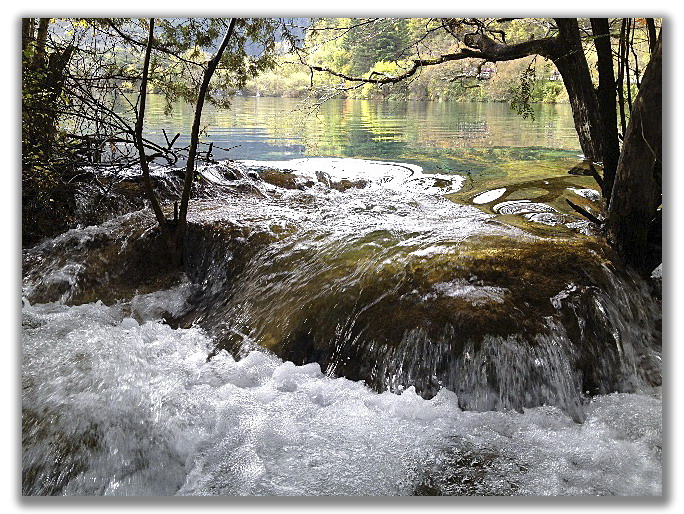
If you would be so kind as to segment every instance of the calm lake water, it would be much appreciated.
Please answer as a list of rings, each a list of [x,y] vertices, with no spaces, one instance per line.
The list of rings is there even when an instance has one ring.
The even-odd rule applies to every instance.
[[[532,162],[549,166],[573,166],[577,161],[580,150],[569,105],[540,105],[535,108],[535,120],[524,119],[513,112],[506,103],[400,102],[341,99],[331,100],[313,110],[299,99],[235,97],[230,110],[219,110],[210,105],[205,108],[202,121],[207,130],[202,142],[214,142],[214,158],[273,160],[318,156],[363,158],[407,162],[421,165],[426,171],[469,173],[502,173],[513,165]],[[188,145],[193,113],[190,104],[176,104],[170,116],[163,113],[163,99],[151,96],[147,129],[153,138],[164,141],[162,128],[171,136],[181,133],[177,145]]]

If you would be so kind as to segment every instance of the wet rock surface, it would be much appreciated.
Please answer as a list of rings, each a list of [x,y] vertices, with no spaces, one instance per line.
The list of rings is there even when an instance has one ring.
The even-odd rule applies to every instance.
[[[381,183],[358,179],[358,174],[328,171],[261,169],[254,173],[238,166],[215,166],[203,172],[189,221],[185,274],[194,287],[182,312],[163,316],[174,327],[202,326],[216,343],[212,355],[225,349],[238,358],[255,348],[264,348],[298,365],[317,362],[327,374],[365,382],[375,390],[399,392],[410,386],[427,399],[444,387],[456,393],[462,408],[478,410],[516,410],[548,404],[560,406],[578,420],[583,418],[583,405],[591,395],[617,391],[631,392],[660,382],[660,308],[643,280],[615,267],[610,251],[595,238],[575,233],[561,237],[541,237],[507,225],[475,208],[458,205],[433,194],[436,181],[400,167],[401,184],[387,178],[387,165],[379,165]],[[32,303],[60,300],[69,304],[127,301],[136,295],[176,286],[183,278],[164,267],[164,247],[151,215],[138,211],[89,228],[77,229],[24,252],[24,297]],[[129,186],[118,185],[122,210],[137,191],[134,179]],[[172,199],[175,179],[159,179]]]

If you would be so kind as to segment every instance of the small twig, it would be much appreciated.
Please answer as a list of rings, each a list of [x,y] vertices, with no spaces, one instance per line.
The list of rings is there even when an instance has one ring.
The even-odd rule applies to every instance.
[[[566,201],[573,210],[585,217],[590,221],[597,225],[601,226],[602,224],[601,220],[583,208],[566,199]]]
[[[643,121],[640,120],[640,126],[642,138],[648,148],[654,157],[656,159],[657,159],[657,155],[656,153],[649,143],[644,133]]]
[[[602,178],[597,171],[593,164],[594,163],[589,162],[589,164],[591,172],[592,177],[593,177],[601,189],[602,191],[603,189],[603,180]]]
[[[226,148],[218,146],[215,147],[225,152],[228,152],[234,149],[243,146],[240,144],[239,144]]]
[[[165,129],[162,129],[162,131],[166,141],[168,149],[170,150],[175,142],[178,138],[180,136],[180,132],[176,134],[170,142],[167,135]]]
[[[70,184],[71,183],[78,178],[80,178],[86,176],[90,174],[90,172],[86,172],[78,174],[77,174],[71,177],[66,183],[66,184]]]

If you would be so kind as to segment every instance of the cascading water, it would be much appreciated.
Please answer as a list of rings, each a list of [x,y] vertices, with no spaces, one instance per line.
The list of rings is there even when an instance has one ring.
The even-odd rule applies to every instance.
[[[660,308],[641,279],[614,268],[598,240],[561,225],[544,237],[502,222],[494,215],[443,198],[461,187],[458,177],[421,174],[419,167],[345,159],[311,159],[298,161],[211,166],[202,170],[205,195],[192,205],[184,274],[168,275],[156,263],[163,252],[152,216],[143,211],[117,216],[99,225],[73,230],[24,252],[23,317],[23,494],[202,495],[399,495],[407,494],[506,495],[661,495]],[[477,200],[509,215],[511,203],[499,192]],[[577,222],[528,201],[520,214],[548,213],[576,228]]]

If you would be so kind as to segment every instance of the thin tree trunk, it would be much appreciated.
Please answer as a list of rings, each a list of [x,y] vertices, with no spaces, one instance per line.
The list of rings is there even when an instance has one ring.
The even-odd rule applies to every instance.
[[[617,109],[615,93],[615,82],[610,38],[609,23],[607,18],[590,18],[598,60],[599,83],[597,97],[599,107],[602,136],[603,162],[603,169],[604,173],[602,185],[602,193],[607,205],[609,205],[618,162],[620,153],[616,117]]]
[[[626,27],[625,39],[624,46],[624,64],[626,84],[627,96],[627,104],[629,112],[631,113],[633,103],[632,101],[631,82],[629,62],[629,55],[631,36],[631,19],[628,20]]]
[[[657,42],[657,36],[656,31],[655,22],[653,18],[646,18],[647,27],[648,31],[649,44],[650,54],[652,55],[655,51],[656,46]]]
[[[626,116],[625,109],[624,86],[625,65],[624,54],[625,35],[627,20],[623,18],[619,37],[618,62],[618,76],[616,86],[618,94],[618,99],[620,118],[620,125],[623,138],[626,131]]]
[[[661,201],[661,188],[658,177],[662,156],[662,32],[657,42],[656,49],[646,69],[641,89],[636,97],[627,129],[612,194],[612,199],[608,212],[606,226],[608,238],[627,263],[644,274],[649,273],[660,261],[660,256],[649,247],[649,233],[657,217],[657,208]]]
[[[634,59],[634,71],[635,83],[637,87],[637,91],[639,89],[641,84],[639,64],[638,57],[634,44],[634,39],[636,31],[636,19],[633,19],[632,24],[633,24],[632,29],[630,43],[630,47],[632,55]]]
[[[175,241],[177,251],[176,256],[179,260],[182,256],[182,249],[185,232],[187,224],[187,213],[192,185],[194,178],[196,156],[199,143],[199,134],[201,122],[201,117],[204,103],[209,87],[209,83],[232,36],[237,19],[232,18],[227,32],[219,48],[214,56],[209,62],[203,76],[203,81],[200,88],[196,105],[194,119],[191,134],[191,138],[185,174],[184,188],[182,194]]]
[[[139,96],[139,107],[136,122],[134,135],[139,155],[145,189],[146,194],[165,238],[170,251],[173,252],[173,248],[172,239],[167,222],[155,193],[151,182],[149,165],[145,151],[143,139],[143,133],[144,119],[146,107],[146,97],[152,48],[154,39],[154,18],[151,18],[149,23],[148,36],[148,40],[145,52]]]

